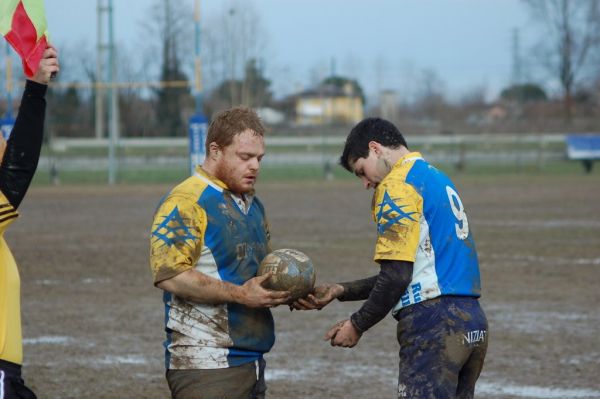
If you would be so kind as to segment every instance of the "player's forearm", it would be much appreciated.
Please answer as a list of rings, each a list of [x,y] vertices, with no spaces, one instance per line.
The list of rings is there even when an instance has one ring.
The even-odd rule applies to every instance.
[[[373,288],[367,300],[359,310],[351,316],[351,321],[354,326],[359,332],[363,333],[384,318],[389,311],[397,304],[401,297],[405,292],[412,278],[413,266],[412,262],[392,261],[384,261],[381,262],[381,268]]]
[[[19,206],[30,184],[38,164],[42,142],[46,102],[44,98],[47,86],[28,80],[23,95],[17,118],[6,148],[0,167],[0,189],[15,208]]]
[[[368,278],[349,282],[337,283],[343,287],[343,292],[338,298],[338,300],[343,301],[352,301],[363,300],[367,299],[377,280],[378,274]]]
[[[157,287],[167,291],[189,301],[199,303],[208,304],[239,303],[244,303],[244,293],[242,287],[231,283],[218,280],[195,270],[189,270],[171,278],[158,283]]]

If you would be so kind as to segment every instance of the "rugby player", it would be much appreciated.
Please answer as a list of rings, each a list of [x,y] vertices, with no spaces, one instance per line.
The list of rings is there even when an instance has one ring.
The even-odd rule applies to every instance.
[[[269,308],[289,301],[291,292],[267,290],[262,285],[273,273],[255,277],[261,260],[270,252],[270,236],[263,206],[253,192],[265,150],[263,137],[265,129],[255,112],[244,106],[220,112],[209,125],[206,141],[206,161],[196,168],[196,173],[169,192],[159,205],[152,228],[150,258],[155,286],[164,290],[166,340],[164,344],[166,375],[172,397],[176,399],[209,399],[226,398],[235,399],[264,398],[266,389],[264,377],[265,362],[263,356],[274,345],[274,322]]]
[[[455,186],[446,175],[425,161],[419,152],[410,152],[403,136],[391,122],[377,118],[368,118],[357,124],[349,134],[340,160],[343,167],[356,175],[367,189],[374,189],[372,215],[377,227],[377,239],[374,258],[380,268],[378,274],[362,280],[317,286],[313,294],[292,304],[299,310],[320,309],[336,298],[341,301],[366,300],[360,309],[349,318],[334,325],[325,336],[333,346],[354,347],[363,334],[390,312],[398,320],[397,336],[400,347],[398,398],[473,398],[476,381],[482,369],[488,343],[488,323],[478,300],[481,291],[478,259],[474,241],[463,203]]]

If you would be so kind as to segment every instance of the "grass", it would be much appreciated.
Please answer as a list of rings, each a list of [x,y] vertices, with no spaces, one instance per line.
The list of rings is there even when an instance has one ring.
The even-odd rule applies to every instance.
[[[122,170],[117,173],[117,179],[118,183],[137,184],[160,183],[175,183],[184,179],[189,176],[188,171],[180,169],[146,169],[142,170]],[[291,166],[286,166],[282,167],[266,167],[261,169],[260,180],[264,182],[289,180],[294,181],[321,180],[325,179],[325,172],[321,166],[303,166],[299,167]],[[108,175],[106,171],[64,171],[59,174],[57,182],[61,184],[103,184],[107,183]],[[38,170],[33,181],[33,185],[48,185],[52,184],[52,179],[48,170]],[[353,176],[338,166],[332,169],[332,174],[334,179],[348,179]]]
[[[438,168],[452,177],[470,177],[479,178],[521,176],[525,178],[536,176],[584,176],[583,169],[579,162],[553,161],[545,164],[541,170],[535,165],[483,165],[467,164],[463,171],[458,171],[453,164],[436,164]],[[189,174],[186,168],[146,168],[142,169],[123,169],[118,171],[117,182],[124,184],[175,183],[186,178]],[[289,181],[322,181],[327,178],[323,165],[297,166],[288,166],[266,166],[261,169],[260,181],[266,182]],[[106,184],[108,179],[107,171],[63,171],[59,173],[57,182],[61,184]],[[52,185],[52,179],[48,170],[38,169],[33,181],[33,185]],[[350,180],[355,177],[338,165],[334,165],[331,169],[329,176],[337,180]],[[590,179],[596,179],[600,174],[598,167],[589,175]]]
[[[443,152],[457,153],[462,150],[467,152],[478,151],[535,151],[540,150],[540,144],[533,142],[506,142],[476,143],[466,142],[461,146],[454,143],[442,144],[419,144],[411,145],[411,150],[427,153]],[[341,154],[343,147],[343,143],[335,144],[318,143],[307,145],[272,145],[267,147],[268,153],[308,153]],[[118,155],[123,157],[130,156],[188,156],[188,148],[180,146],[168,146],[166,147],[121,147],[117,149]],[[108,153],[107,147],[69,147],[63,151],[51,150],[46,144],[42,149],[42,155],[53,155],[59,157],[83,156],[100,157],[106,157]],[[565,151],[565,143],[544,143],[542,151]]]
[[[178,182],[188,177],[187,170],[169,169],[148,169],[146,170],[122,170],[117,173],[117,179],[118,183],[137,184]],[[78,184],[89,185],[106,184],[108,180],[108,171],[64,171],[59,173],[57,178],[54,182],[60,184]],[[49,185],[53,184],[53,179],[47,170],[38,170],[33,181],[33,185]]]
[[[443,164],[436,166],[450,176],[463,175],[485,176],[508,175],[522,175],[526,176],[537,175],[580,175],[584,174],[582,166],[580,162],[566,161],[554,161],[545,163],[541,168],[533,164],[525,164],[485,165],[467,164],[463,171],[458,171],[455,165]],[[598,174],[597,171],[591,175]]]

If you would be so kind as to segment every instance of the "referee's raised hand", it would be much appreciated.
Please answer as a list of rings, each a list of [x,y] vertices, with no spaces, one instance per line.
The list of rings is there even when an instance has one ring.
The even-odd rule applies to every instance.
[[[51,45],[49,45],[44,52],[42,59],[40,61],[39,67],[36,73],[30,80],[34,81],[41,84],[47,85],[51,79],[59,72],[60,68],[58,58],[58,52],[56,48]]]

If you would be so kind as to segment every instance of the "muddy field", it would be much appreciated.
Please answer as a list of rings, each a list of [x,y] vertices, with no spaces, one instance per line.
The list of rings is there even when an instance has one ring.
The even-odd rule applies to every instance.
[[[24,376],[41,398],[169,398],[163,371],[163,310],[161,292],[152,286],[148,257],[148,240],[152,214],[159,198],[166,192],[168,186],[134,186],[126,187],[71,187],[33,188],[21,207],[21,216],[6,233],[21,270],[25,363]],[[490,322],[490,349],[477,391],[477,398],[600,398],[600,307],[600,181],[598,173],[591,176],[472,177],[455,179],[469,215],[469,225],[474,231],[482,266],[483,293],[482,302]],[[394,321],[390,316],[365,335],[355,349],[332,348],[321,339],[330,324],[349,316],[359,303],[334,303],[320,312],[291,312],[286,308],[274,309],[278,340],[272,352],[267,355],[269,398],[395,398],[397,366],[397,346]],[[318,281],[337,281],[369,276],[377,271],[371,260],[376,229],[369,215],[370,193],[360,189],[358,180],[326,183],[271,183],[258,186],[270,220],[274,248],[294,247],[310,255],[318,269]]]

